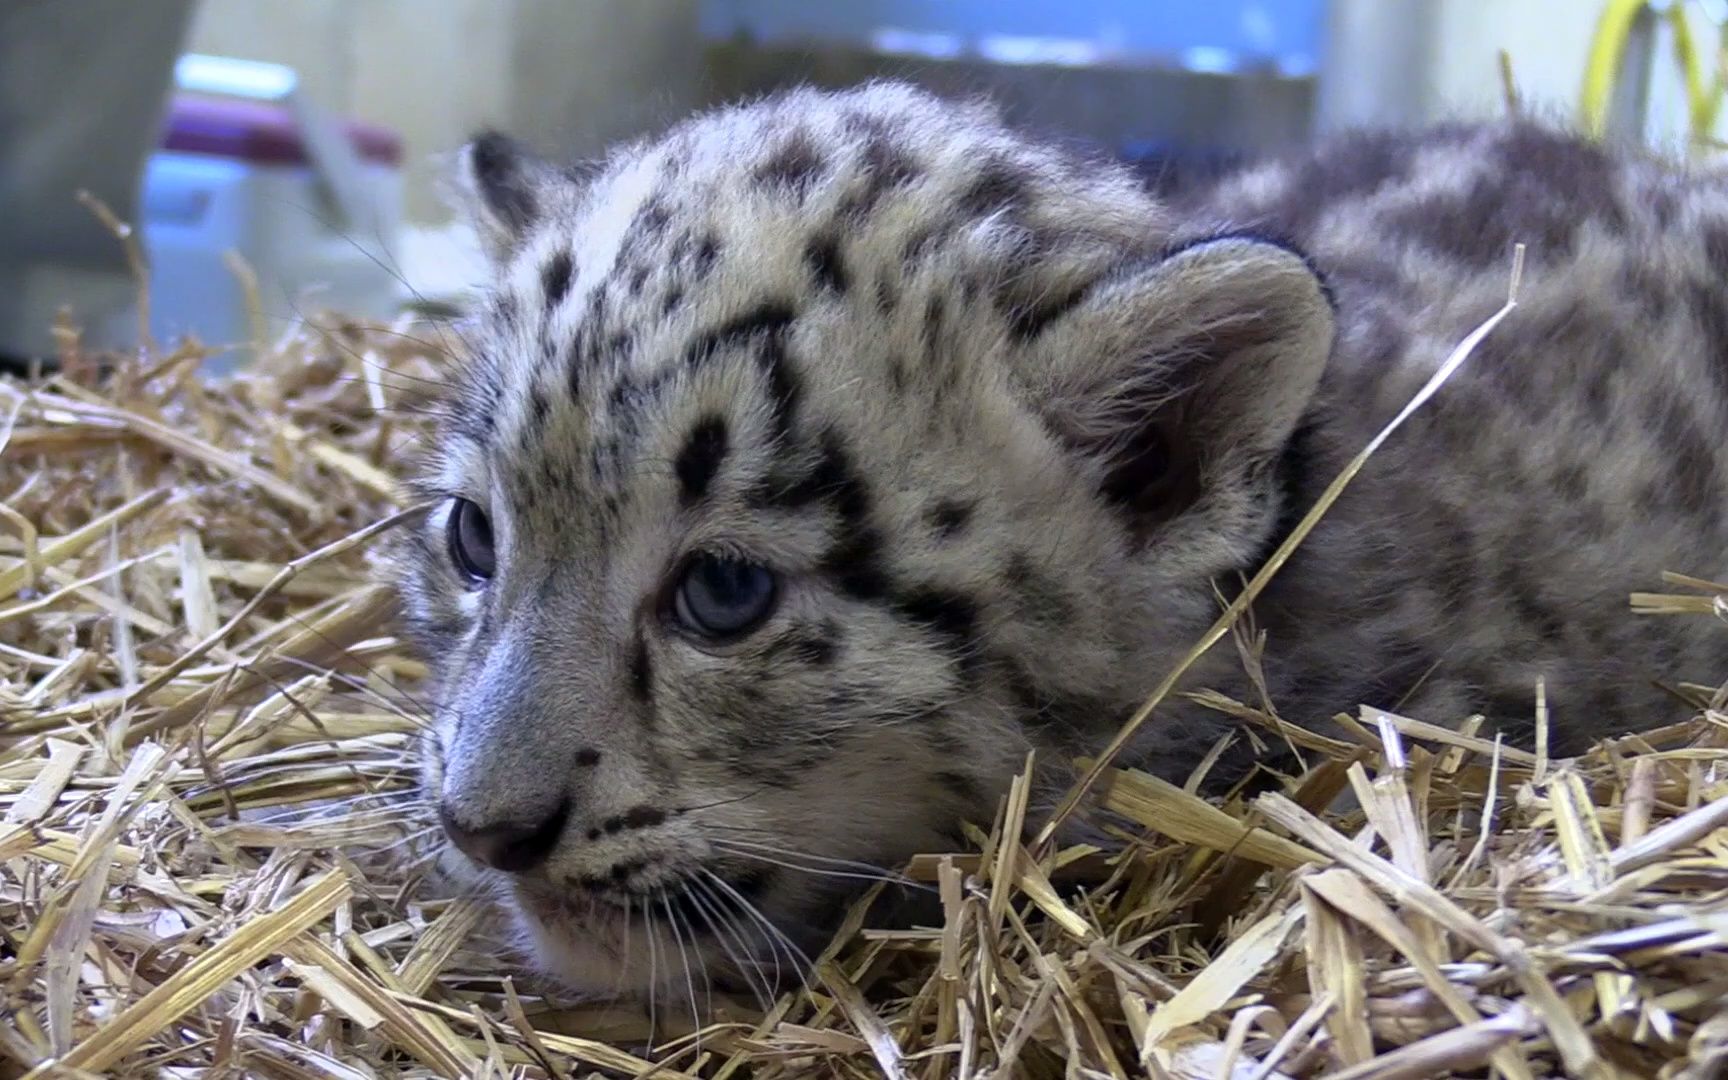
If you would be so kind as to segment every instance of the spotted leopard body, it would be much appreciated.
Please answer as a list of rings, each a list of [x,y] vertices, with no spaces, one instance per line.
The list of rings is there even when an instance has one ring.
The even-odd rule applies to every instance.
[[[700,116],[580,169],[549,166],[495,135],[469,147],[463,172],[496,273],[416,486],[435,508],[404,544],[401,580],[408,625],[441,679],[424,786],[475,873],[508,897],[539,963],[575,986],[600,991],[683,981],[671,948],[756,984],[774,952],[816,945],[860,873],[955,843],[962,820],[984,822],[1032,751],[1045,789],[1058,789],[1073,757],[1102,746],[1340,469],[1506,298],[1514,242],[1529,246],[1519,306],[1444,390],[1382,449],[1252,609],[1267,644],[1257,674],[1279,712],[1310,725],[1365,702],[1447,725],[1479,712],[1515,738],[1527,736],[1543,679],[1558,753],[1605,733],[1686,715],[1652,677],[1719,679],[1722,639],[1700,620],[1633,618],[1626,599],[1670,568],[1708,577],[1728,572],[1723,439],[1728,400],[1728,188],[1720,181],[1525,123],[1353,137],[1159,195],[1115,163],[1008,130],[987,106],[880,83],[845,92],[796,91]],[[693,558],[757,567],[773,598],[748,633],[711,641],[680,622]],[[1179,695],[1144,725],[1127,760],[1181,781],[1229,729],[1229,717]],[[1226,645],[1208,654],[1183,685],[1261,702],[1241,657]],[[482,521],[492,562],[479,578],[453,565],[451,535]]]

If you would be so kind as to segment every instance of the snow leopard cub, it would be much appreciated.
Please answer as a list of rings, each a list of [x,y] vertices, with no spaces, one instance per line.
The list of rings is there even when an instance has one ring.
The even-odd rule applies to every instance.
[[[1012,133],[985,104],[945,102],[900,84],[798,91],[698,116],[586,168],[553,167],[492,134],[467,148],[463,176],[496,275],[417,484],[437,506],[407,543],[401,580],[409,627],[441,680],[424,786],[464,864],[502,889],[544,968],[581,989],[683,987],[692,958],[713,977],[756,982],[780,952],[819,945],[860,875],[954,843],[959,821],[984,821],[1032,749],[1048,789],[1108,738],[1343,465],[1504,298],[1513,243],[1529,245],[1522,304],[1450,386],[1381,452],[1254,609],[1270,640],[1263,673],[1277,707],[1306,724],[1368,702],[1448,725],[1478,711],[1516,738],[1528,731],[1538,676],[1553,705],[1557,753],[1611,730],[1685,715],[1647,676],[1720,677],[1721,641],[1696,620],[1631,618],[1626,597],[1668,567],[1708,576],[1728,570],[1723,432],[1728,410],[1728,188],[1526,123],[1358,136],[1156,196],[1124,168]],[[1143,728],[1130,761],[1179,780],[1228,728],[1223,717],[1175,699]],[[1220,647],[1186,681],[1252,699],[1237,657]]]

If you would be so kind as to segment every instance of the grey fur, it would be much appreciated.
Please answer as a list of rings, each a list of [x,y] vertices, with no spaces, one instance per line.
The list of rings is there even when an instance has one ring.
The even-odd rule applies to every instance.
[[[498,264],[493,297],[418,484],[428,498],[471,498],[491,516],[500,572],[484,589],[465,589],[447,558],[440,511],[405,545],[401,580],[410,626],[442,681],[425,789],[463,828],[563,823],[546,863],[503,882],[540,965],[589,990],[682,985],[682,969],[649,970],[644,924],[625,917],[702,868],[756,887],[753,903],[802,945],[820,942],[836,881],[814,871],[950,847],[962,817],[984,822],[1028,751],[1038,750],[1047,788],[1062,782],[1069,754],[1101,746],[1324,485],[1504,297],[1513,240],[1531,245],[1522,306],[1433,404],[1385,448],[1256,607],[1273,702],[1304,724],[1368,703],[1451,725],[1478,711],[1516,738],[1527,734],[1537,678],[1545,678],[1561,753],[1606,733],[1686,715],[1649,677],[1720,678],[1720,640],[1694,620],[1632,618],[1626,598],[1668,568],[1718,578],[1728,569],[1722,436],[1728,413],[1728,191],[1718,179],[1603,152],[1527,124],[1355,137],[1155,201],[1126,171],[1010,134],[985,105],[937,101],[905,86],[878,84],[841,94],[801,91],[701,116],[614,155],[585,175],[486,156],[509,199],[477,210]],[[743,552],[782,575],[777,612],[744,641],[704,647],[669,627],[664,605],[672,577],[693,551]],[[1178,699],[1146,725],[1132,762],[1180,780],[1227,729],[1222,717]],[[729,966],[723,942],[693,922],[723,909],[730,948],[767,958],[770,937],[715,885],[688,915],[708,971]],[[1253,697],[1236,657],[1218,648],[1186,683]],[[662,919],[653,953],[670,958],[675,940]]]

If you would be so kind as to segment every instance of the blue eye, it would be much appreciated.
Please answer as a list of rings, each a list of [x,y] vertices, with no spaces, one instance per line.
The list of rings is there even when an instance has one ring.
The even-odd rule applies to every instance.
[[[483,511],[472,501],[456,497],[450,511],[447,527],[447,543],[451,560],[472,588],[477,587],[493,577],[496,572],[496,558],[491,527]]]
[[[688,563],[674,595],[673,614],[684,629],[703,638],[724,639],[740,636],[759,626],[772,611],[777,593],[777,579],[769,569],[744,561],[703,553]]]

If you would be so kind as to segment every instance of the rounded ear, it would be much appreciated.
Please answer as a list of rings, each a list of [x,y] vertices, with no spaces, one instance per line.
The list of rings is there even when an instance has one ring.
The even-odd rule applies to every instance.
[[[531,154],[512,138],[492,130],[476,134],[460,152],[456,173],[457,186],[469,218],[491,259],[501,262],[517,249],[521,240],[545,212],[544,200],[561,178],[557,171]]]
[[[1236,502],[1283,450],[1310,403],[1331,350],[1335,325],[1330,298],[1315,271],[1299,253],[1267,239],[1226,235],[1191,244],[1151,262],[1125,267],[1090,286],[1038,332],[1036,347],[1045,366],[1046,417],[1059,438],[1101,463],[1100,491],[1150,528],[1214,499]]]

